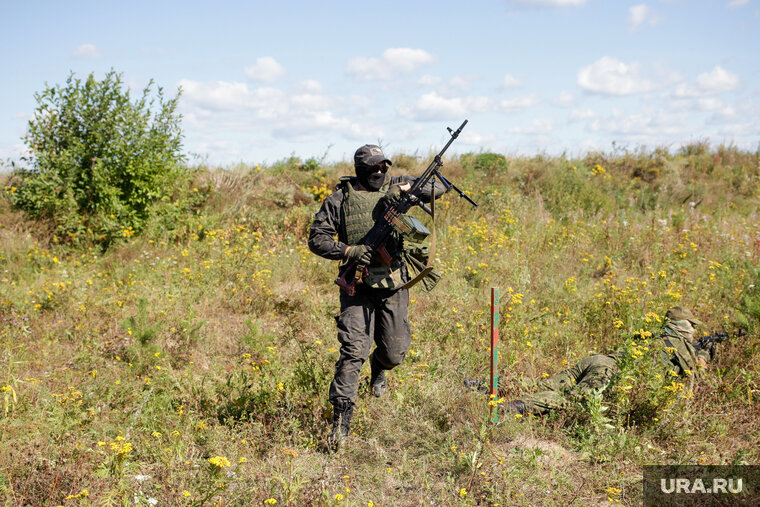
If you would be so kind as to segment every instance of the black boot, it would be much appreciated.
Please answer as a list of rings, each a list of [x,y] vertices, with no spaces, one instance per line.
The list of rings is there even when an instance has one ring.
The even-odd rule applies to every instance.
[[[382,367],[375,359],[373,353],[370,357],[371,376],[370,379],[370,392],[376,397],[380,397],[387,391],[386,372]]]
[[[512,401],[507,403],[503,405],[503,408],[506,413],[512,413],[522,415],[526,414],[526,408],[524,403],[519,400],[515,400],[517,401]]]
[[[328,445],[333,449],[337,449],[349,435],[351,418],[352,418],[354,405],[350,400],[344,399],[340,399],[333,403],[333,412],[332,431],[328,438]]]
[[[464,387],[475,390],[480,393],[487,394],[489,393],[489,389],[488,385],[485,380],[477,379],[465,379],[463,382]]]

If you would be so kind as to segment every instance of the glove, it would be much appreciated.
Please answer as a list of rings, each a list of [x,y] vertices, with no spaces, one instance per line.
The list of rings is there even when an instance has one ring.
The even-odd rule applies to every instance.
[[[365,245],[353,245],[355,246],[350,246],[347,252],[347,259],[358,263],[363,265],[367,265],[371,262],[373,254],[370,248]]]
[[[386,194],[382,199],[383,203],[387,206],[395,205],[398,204],[401,198],[402,191],[399,184],[395,184],[390,186]]]

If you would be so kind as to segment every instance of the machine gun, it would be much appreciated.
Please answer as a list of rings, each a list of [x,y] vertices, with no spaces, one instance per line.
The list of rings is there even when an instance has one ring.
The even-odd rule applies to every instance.
[[[445,188],[445,192],[453,190],[476,208],[478,204],[441,174],[439,170],[443,164],[442,157],[445,152],[462,131],[469,120],[465,120],[457,130],[447,129],[451,137],[422,174],[415,181],[411,188],[388,206],[364,238],[363,242],[373,253],[377,253],[386,264],[393,260],[385,248],[386,242],[394,230],[408,228],[402,221],[402,216],[415,205],[419,206],[429,214],[433,216],[433,210],[420,200],[420,194],[427,185],[434,185],[434,178],[438,179]],[[356,261],[351,261],[341,266],[338,277],[335,281],[347,294],[353,296],[356,290],[356,286],[367,273],[366,266]]]

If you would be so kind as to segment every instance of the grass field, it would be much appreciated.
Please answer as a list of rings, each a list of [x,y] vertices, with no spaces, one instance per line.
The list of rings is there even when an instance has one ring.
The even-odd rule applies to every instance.
[[[192,189],[201,204],[169,230],[157,220],[139,234],[125,227],[122,241],[107,250],[53,243],[43,224],[29,222],[9,205],[15,180],[5,176],[0,188],[0,496],[6,505],[535,505],[640,504],[643,464],[760,464],[760,214],[760,154],[696,143],[675,152],[661,149],[590,154],[584,158],[465,155],[447,160],[442,171],[479,202],[477,210],[450,194],[438,202],[436,262],[445,277],[431,293],[412,288],[410,311],[413,341],[405,363],[389,374],[390,394],[377,400],[368,394],[368,366],[363,372],[350,443],[334,455],[324,449],[331,413],[326,393],[338,354],[334,319],[338,310],[337,265],[309,253],[305,242],[313,214],[341,175],[354,173],[349,163],[329,165],[293,157],[268,166],[198,167]],[[627,361],[619,382],[602,397],[547,417],[501,417],[498,426],[489,422],[489,399],[462,387],[463,379],[488,377],[490,287],[501,288],[501,396],[507,400],[594,351],[628,350]],[[676,304],[687,306],[704,322],[701,332],[746,330],[748,335],[722,344],[708,372],[700,380],[672,378],[658,367],[656,334],[665,309]],[[419,174],[429,162],[427,156],[395,155],[393,173]]]

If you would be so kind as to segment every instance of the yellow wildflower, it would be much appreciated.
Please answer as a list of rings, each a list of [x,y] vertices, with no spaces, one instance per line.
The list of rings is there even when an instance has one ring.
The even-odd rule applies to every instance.
[[[225,457],[221,456],[216,456],[209,459],[209,462],[213,465],[221,469],[222,468],[231,466],[231,462]]]

